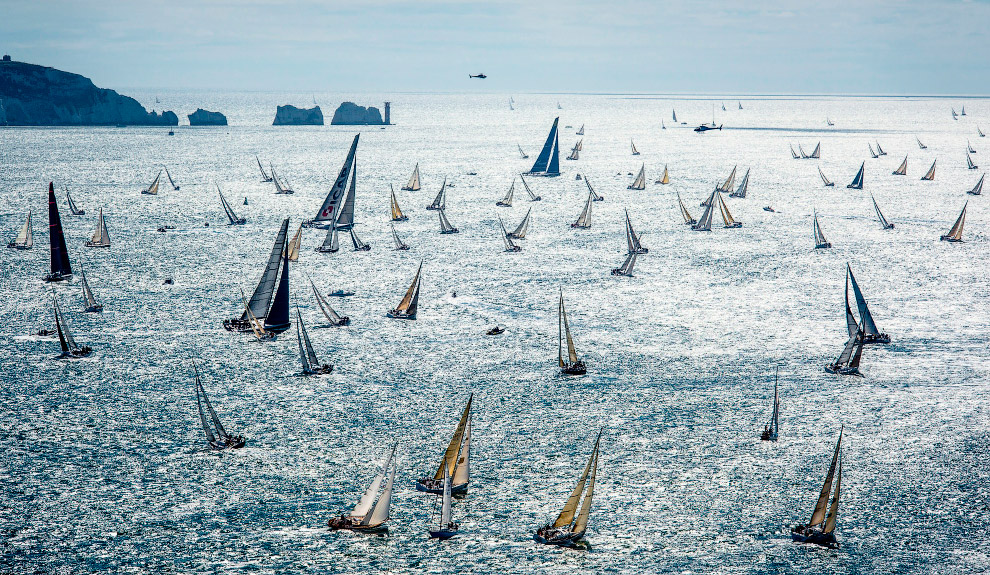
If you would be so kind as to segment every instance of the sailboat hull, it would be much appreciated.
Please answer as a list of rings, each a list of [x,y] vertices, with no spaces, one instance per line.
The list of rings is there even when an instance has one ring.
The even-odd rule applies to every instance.
[[[402,216],[391,218],[391,221],[396,221],[394,222],[402,221],[406,221],[409,219],[408,216],[402,215]]]
[[[405,312],[395,309],[386,312],[386,316],[393,319],[410,320],[416,320],[416,314],[406,314]]]
[[[74,350],[63,352],[59,355],[59,359],[74,359],[86,357],[92,353],[92,349],[88,346],[83,346]]]
[[[560,368],[560,373],[566,375],[582,375],[586,374],[586,367],[583,361],[578,361],[573,363],[565,365]]]
[[[864,377],[862,373],[857,368],[849,367],[841,367],[831,364],[825,367],[825,371],[832,374],[841,375]]]
[[[579,540],[585,535],[585,531],[577,532],[572,532],[561,529],[554,529],[548,525],[536,531],[533,536],[534,541],[542,544],[559,546],[564,547],[574,547]]]
[[[962,239],[958,239],[948,235],[944,235],[940,237],[941,242],[942,241],[947,241],[951,243],[962,243],[963,241]]]
[[[51,273],[44,276],[44,281],[48,283],[56,282],[67,281],[72,279],[72,274],[64,274],[55,272],[57,273]]]
[[[19,244],[15,242],[11,242],[6,246],[11,249],[24,250],[31,249],[32,247],[33,246],[28,246],[24,244]]]
[[[368,525],[361,525],[359,521],[345,516],[332,518],[328,522],[328,526],[332,531],[341,530],[347,530],[366,533],[383,533],[389,531],[385,522],[374,526]]]
[[[863,341],[864,345],[873,344],[889,344],[891,340],[890,336],[885,333],[880,333],[873,335],[864,335]]]
[[[760,440],[763,441],[769,441],[776,442],[778,438],[777,434],[769,430],[765,430],[761,435]]]
[[[416,481],[416,491],[439,495],[443,495],[443,481],[430,478],[424,478]],[[466,494],[468,491],[468,483],[461,483],[463,484],[451,485],[451,494]]]
[[[86,313],[101,313],[103,310],[103,306],[99,304],[91,306],[90,306],[84,309],[85,314]]]
[[[104,248],[109,248],[111,244],[107,243],[101,243],[89,241],[85,242],[85,247]]]
[[[815,249],[827,249],[832,247],[832,244],[829,242],[826,242],[822,243],[816,244]]]
[[[430,530],[429,532],[430,538],[433,538],[441,540],[446,540],[456,536],[458,532],[456,528],[452,529]]]
[[[830,533],[826,534],[816,529],[812,529],[802,526],[793,528],[791,533],[793,542],[813,544],[831,548],[838,548],[839,546],[835,537],[834,533]]]

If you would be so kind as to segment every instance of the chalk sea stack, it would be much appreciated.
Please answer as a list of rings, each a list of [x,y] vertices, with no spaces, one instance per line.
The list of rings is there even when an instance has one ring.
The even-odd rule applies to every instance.
[[[331,121],[331,125],[385,125],[378,107],[370,107],[366,108],[355,104],[351,102],[343,102],[336,110]]]
[[[159,113],[149,112],[136,100],[119,94],[115,91],[96,87],[91,80],[80,75],[48,67],[5,59],[0,60],[0,125],[15,126],[100,126],[104,125],[167,126],[178,126],[178,117],[171,111]]]
[[[190,126],[225,126],[228,124],[225,115],[219,112],[210,111],[199,108],[193,113],[188,115]]]
[[[291,105],[277,106],[277,112],[274,120],[273,125],[324,125],[324,120],[322,112],[318,105],[310,109],[298,108]]]

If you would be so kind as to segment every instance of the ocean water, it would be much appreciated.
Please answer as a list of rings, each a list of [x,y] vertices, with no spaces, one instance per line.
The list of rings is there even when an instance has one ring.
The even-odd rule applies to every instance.
[[[984,170],[966,170],[965,141],[977,148],[974,163],[990,163],[988,103],[981,99],[515,95],[516,111],[508,110],[508,95],[316,94],[328,118],[341,99],[374,106],[392,100],[394,127],[271,127],[276,104],[311,102],[313,94],[134,93],[145,105],[188,113],[200,106],[225,112],[232,125],[224,128],[102,128],[0,129],[0,230],[11,240],[30,208],[35,215],[35,249],[0,253],[0,571],[14,573],[823,573],[974,573],[988,569],[988,359],[987,209],[983,197],[966,196]],[[320,356],[336,365],[331,376],[301,378],[294,330],[265,345],[223,330],[220,321],[240,313],[239,289],[253,290],[282,218],[291,218],[290,231],[315,214],[359,131],[356,230],[371,250],[314,253],[325,232],[305,229],[302,254],[291,270],[292,291]],[[78,279],[55,288],[77,338],[96,350],[88,359],[56,361],[57,340],[30,335],[53,324],[47,284],[46,186],[67,186],[86,215],[73,218],[58,193],[72,263],[84,267],[105,312],[83,315]],[[453,509],[463,533],[444,544],[427,539],[436,501],[414,490],[414,479],[433,473],[469,393],[475,396],[472,487]],[[586,551],[537,546],[530,534],[558,512],[581,471],[599,427],[605,431]],[[842,293],[848,261],[891,345],[867,347],[859,379],[824,373],[845,342]],[[357,502],[391,444],[397,443],[398,474],[388,537],[328,531],[326,520]],[[808,520],[841,425],[845,431],[838,551],[793,544],[788,527]],[[742,229],[694,233],[680,220],[675,193],[697,218],[699,202],[735,167],[752,170],[748,198],[725,200]],[[531,203],[518,193],[512,208],[495,207],[517,173],[527,170],[559,114],[562,177],[528,180],[544,201]],[[193,390],[193,360],[228,430],[247,436],[247,448],[218,455],[205,451]],[[557,291],[563,289],[578,350],[590,368],[586,377],[561,378],[556,371]],[[345,288],[356,295],[331,301],[353,321],[348,328],[325,327],[308,286],[307,275],[325,292]],[[424,278],[418,322],[389,321],[383,313],[398,302],[421,260]],[[624,207],[651,253],[639,258],[633,279],[608,275],[625,258]],[[521,254],[502,253],[496,214],[513,227],[532,206],[533,220]],[[781,440],[771,445],[757,440],[770,409],[775,368],[780,368]],[[605,201],[594,204],[591,230],[571,230],[587,195],[574,173],[586,174]],[[446,176],[448,217],[461,233],[442,237],[428,206]],[[388,218],[389,184],[410,220],[394,226],[412,250],[392,252]],[[279,197],[258,175],[255,154],[289,180],[297,194]],[[84,248],[102,206],[113,244],[108,250]],[[150,197],[138,194],[165,165],[181,188]],[[969,198],[965,244],[939,242]],[[213,183],[217,183],[248,225],[227,227]],[[816,210],[833,249],[813,250],[811,211]],[[582,123],[586,132],[580,161],[563,161]],[[789,144],[810,151],[821,141],[821,160],[791,160]],[[399,192],[417,161],[422,172],[422,191]],[[883,232],[873,215],[871,193],[896,229]],[[625,189],[643,163],[649,184],[644,192]],[[865,159],[866,189],[845,189]],[[697,135],[689,127],[712,119],[726,129]],[[888,155],[871,160],[866,146],[879,142]],[[499,338],[483,335],[496,322],[507,329]],[[908,176],[890,175],[907,154]],[[919,179],[937,157],[935,181]],[[655,185],[666,164],[672,184]],[[823,188],[816,166],[837,184]],[[969,114],[954,122],[950,106]]]

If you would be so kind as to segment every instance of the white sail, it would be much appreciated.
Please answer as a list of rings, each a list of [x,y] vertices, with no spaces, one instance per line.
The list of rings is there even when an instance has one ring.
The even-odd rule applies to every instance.
[[[393,468],[387,482],[384,490],[370,515],[366,515],[361,524],[367,526],[377,526],[386,522],[389,518],[393,487],[396,470],[397,469]]]
[[[936,167],[937,159],[936,159],[928,171],[921,179],[924,180],[930,181],[934,180],[935,173]]]
[[[446,473],[446,468],[445,473],[442,479],[443,483],[443,489],[440,520],[440,528],[443,529],[451,522],[451,504],[452,500],[451,491],[451,478]]]
[[[962,234],[965,222],[966,210],[968,206],[968,200],[948,234],[944,235],[941,239],[955,241],[962,241]]]
[[[394,242],[395,248],[397,250],[406,250],[410,247],[402,241],[399,237],[395,229],[394,224],[390,224]]]
[[[633,275],[633,270],[637,257],[638,252],[634,251],[628,253],[622,265],[613,271],[613,275],[618,275],[632,277]]]
[[[371,509],[379,490],[391,465],[394,457],[395,447],[390,452],[385,462],[380,471],[376,476],[367,490],[362,496],[350,513],[349,516],[353,518],[364,518]]]
[[[572,227],[579,228],[591,228],[591,219],[593,196],[589,193],[586,203],[579,217]]]
[[[576,135],[580,135],[583,136],[585,132],[584,129],[584,124],[582,124],[580,128],[576,133]]]
[[[451,224],[447,218],[445,214],[445,210],[441,207],[438,212],[441,233],[445,234],[458,233],[458,229]]]
[[[645,169],[645,164],[643,164],[635,179],[633,183],[628,186],[627,185],[627,189],[634,190],[644,190],[646,186]]]
[[[530,208],[524,218],[514,231],[509,234],[507,234],[509,238],[516,239],[525,239],[528,229],[530,222],[531,212],[532,208]]]
[[[409,191],[417,191],[421,189],[419,168],[418,167],[418,163],[416,163],[414,170],[411,176],[406,185],[401,188],[402,190]]]
[[[470,480],[470,447],[472,428],[472,422],[470,413],[464,431],[460,451],[454,471],[452,484],[456,486],[467,484]]]
[[[814,212],[813,219],[813,231],[816,248],[827,248],[832,246],[827,240],[822,232],[816,212]]]
[[[598,443],[597,440],[593,456],[593,460],[590,477],[588,483],[588,488],[581,506],[581,509],[576,519],[572,532],[577,533],[582,533],[586,531],[587,526],[590,516],[590,510],[593,499],[594,488],[596,482],[598,458]]]
[[[809,158],[818,159],[822,156],[819,155],[821,154],[820,149],[820,143],[821,142],[817,143],[815,148],[811,154],[810,154]]]
[[[745,198],[748,190],[748,186],[750,174],[750,169],[747,169],[746,173],[741,181],[739,186],[734,192],[730,193],[730,197]]]
[[[973,195],[981,195],[984,181],[986,174],[983,174],[980,179],[974,187],[966,193]]]
[[[699,220],[692,227],[693,230],[698,231],[711,231],[711,225],[715,200],[715,196],[718,192],[714,190],[706,201],[705,209]]]
[[[32,215],[30,210],[25,222],[15,239],[9,246],[20,249],[31,249],[33,246],[33,238]]]
[[[99,304],[94,295],[88,283],[84,270],[80,269],[82,287],[85,307],[86,311],[93,311],[102,310],[102,305]]]
[[[86,246],[91,247],[110,247],[110,241],[101,207],[98,218],[96,229],[91,237],[90,241],[86,242]]]
[[[317,248],[317,251],[333,253],[339,251],[338,229],[332,225],[328,230],[322,245]]]
[[[496,205],[504,207],[511,207],[514,193],[514,187],[515,183],[514,179],[508,191],[504,197],[500,200],[496,202]]]
[[[298,261],[302,238],[301,236],[302,232],[302,225],[300,225],[292,239],[288,245],[288,252],[287,256],[290,261]]]
[[[158,192],[160,176],[162,171],[160,170],[156,177],[150,186],[144,190],[142,190],[142,194],[153,195],[157,195]]]
[[[734,166],[732,171],[727,179],[719,186],[715,189],[719,192],[727,193],[731,193],[733,189],[734,185],[737,168],[737,166]]]

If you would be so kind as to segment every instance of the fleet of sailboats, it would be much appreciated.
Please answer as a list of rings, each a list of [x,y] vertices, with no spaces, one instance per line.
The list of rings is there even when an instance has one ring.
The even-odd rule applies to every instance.
[[[832,548],[838,548],[838,544],[834,533],[835,531],[840,496],[842,468],[840,454],[842,430],[836,444],[828,471],[809,523],[793,527],[791,533],[793,541],[803,543],[810,543]],[[835,483],[834,496],[832,492],[833,478]],[[828,504],[831,495],[831,505]]]
[[[327,526],[332,530],[348,530],[371,533],[377,533],[387,531],[387,525],[390,515],[391,502],[396,469],[393,465],[395,457],[395,446],[393,446],[381,470],[373,480],[369,487],[351,511],[330,519]],[[386,485],[379,496],[379,491],[384,481]]]
[[[559,301],[558,314],[559,341],[558,342],[558,361],[560,373],[567,375],[582,375],[586,373],[586,366],[584,362],[578,358],[575,345],[571,334],[564,304],[564,300],[561,289]]]
[[[422,264],[421,262],[413,279],[403,298],[397,307],[387,312],[386,316],[394,319],[415,320],[418,312],[418,302],[420,290],[420,283]]]
[[[969,202],[967,201],[957,219],[948,233],[941,236],[940,240],[952,243],[958,243],[962,242],[962,233],[965,222],[966,210]]]
[[[463,410],[454,432],[444,452],[437,470],[432,478],[427,477],[417,480],[416,485],[417,491],[436,494],[442,494],[445,489],[449,489],[453,493],[458,494],[467,493],[470,477],[470,463],[471,425],[473,394],[471,394]]]
[[[27,218],[14,240],[8,243],[6,247],[13,249],[24,250],[31,249],[33,246],[32,212],[29,210]]]
[[[553,522],[548,523],[537,530],[534,534],[534,540],[542,544],[570,547],[575,545],[586,533],[592,503],[597,473],[601,431],[595,441],[594,447],[584,470],[561,511]]]

